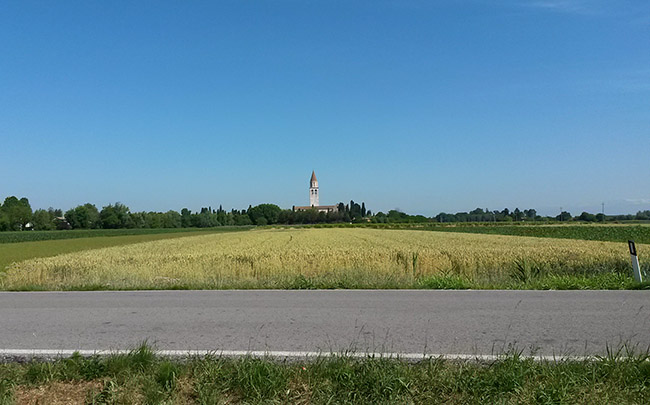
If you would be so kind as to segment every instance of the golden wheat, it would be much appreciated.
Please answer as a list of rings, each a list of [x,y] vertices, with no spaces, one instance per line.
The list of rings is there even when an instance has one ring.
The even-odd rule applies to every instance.
[[[206,235],[148,242],[86,251],[27,261],[14,265],[0,281],[2,289],[32,287],[52,289],[97,285],[112,288],[161,288],[172,285],[196,286],[204,288],[227,288],[258,285],[272,287],[274,283],[300,276],[338,278],[352,275],[370,278],[397,280],[445,274],[453,274],[471,279],[504,277],[518,263],[532,263],[550,270],[587,271],[607,265],[624,265],[629,259],[626,244],[619,243],[559,239],[400,230],[334,229],[296,229],[268,230]],[[647,252],[647,246],[640,245],[639,252]]]

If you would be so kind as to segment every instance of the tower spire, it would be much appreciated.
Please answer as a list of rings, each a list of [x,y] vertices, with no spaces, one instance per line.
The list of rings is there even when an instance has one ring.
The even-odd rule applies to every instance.
[[[310,195],[310,205],[313,207],[318,207],[319,205],[318,184],[318,182],[316,178],[315,171],[312,171],[312,175],[311,175],[309,191]]]

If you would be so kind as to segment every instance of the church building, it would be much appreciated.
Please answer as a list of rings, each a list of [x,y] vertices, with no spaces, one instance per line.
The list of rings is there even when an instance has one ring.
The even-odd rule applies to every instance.
[[[294,206],[293,209],[295,211],[305,211],[311,209],[315,209],[319,212],[338,212],[338,206],[334,205],[319,205],[319,188],[317,179],[314,171],[313,170],[309,184],[309,198],[310,206]]]

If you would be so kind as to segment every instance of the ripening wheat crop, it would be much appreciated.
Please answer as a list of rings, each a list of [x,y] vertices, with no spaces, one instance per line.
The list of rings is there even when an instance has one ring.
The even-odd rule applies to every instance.
[[[289,280],[317,278],[332,281],[331,285],[337,286],[336,280],[358,280],[357,286],[370,288],[382,285],[404,286],[415,279],[440,275],[452,275],[471,280],[497,280],[508,277],[519,265],[557,274],[585,274],[611,271],[630,265],[626,244],[622,243],[527,237],[399,230],[351,229],[330,228],[326,229],[303,229],[261,230],[237,233],[215,234],[156,241],[86,251],[27,261],[16,264],[0,279],[0,287],[8,290],[29,286],[48,289],[64,289],[76,286],[98,286],[108,288],[164,288],[168,287],[223,288],[286,287]],[[639,252],[648,252],[646,245],[640,245]]]

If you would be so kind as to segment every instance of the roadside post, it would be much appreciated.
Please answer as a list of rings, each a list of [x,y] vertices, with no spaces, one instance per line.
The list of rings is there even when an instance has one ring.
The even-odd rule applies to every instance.
[[[635,244],[633,240],[628,240],[629,251],[630,251],[633,270],[633,274],[636,281],[640,283],[642,282],[642,278]]]

